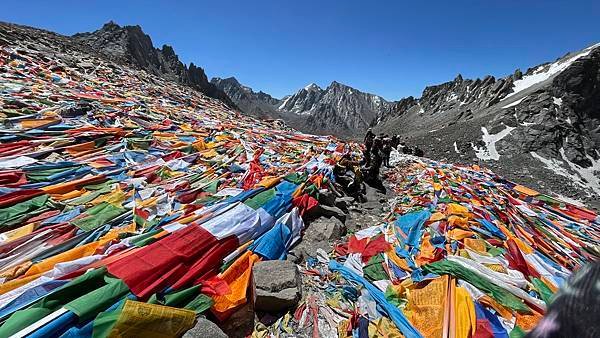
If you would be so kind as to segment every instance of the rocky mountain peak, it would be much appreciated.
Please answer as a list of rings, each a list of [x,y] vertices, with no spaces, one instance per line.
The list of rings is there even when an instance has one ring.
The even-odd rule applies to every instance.
[[[171,57],[177,57],[174,50],[172,46],[164,44],[161,49],[161,51],[164,56]]]
[[[334,81],[330,82],[332,83],[328,86],[328,89],[349,89],[347,88],[353,89],[353,88],[347,85],[341,83],[334,80]]]
[[[261,118],[278,118],[279,116],[276,106],[280,104],[279,100],[261,91],[255,92],[249,87],[243,85],[234,77],[223,78],[215,77],[211,79],[210,83],[227,94],[243,112]]]
[[[303,88],[304,90],[309,91],[322,91],[323,89],[318,86],[318,85],[314,83],[311,83],[309,84]]]
[[[121,26],[112,21],[110,21],[94,32],[80,33],[73,35],[73,39],[111,60],[142,69],[159,76],[193,87],[209,96],[220,100],[232,107],[236,107],[229,97],[221,90],[210,83],[203,69],[192,63],[188,67],[180,61],[173,48],[168,45],[163,45],[161,49],[155,48],[149,35],[145,34],[139,25],[131,26]]]
[[[242,86],[238,80],[235,77],[231,76],[233,77],[223,78],[215,77],[211,79],[211,82],[219,82],[226,83],[231,85]]]
[[[110,21],[104,24],[101,28],[101,30],[116,30],[121,28],[122,27],[112,20],[110,20]],[[86,34],[84,33],[78,33],[75,35],[80,34]]]

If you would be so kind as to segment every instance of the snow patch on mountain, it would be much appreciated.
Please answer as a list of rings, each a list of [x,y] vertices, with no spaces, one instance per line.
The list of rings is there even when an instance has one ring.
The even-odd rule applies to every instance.
[[[311,83],[309,84],[303,88],[308,91],[313,90],[318,91],[322,90],[318,85],[314,83]]]
[[[495,144],[500,140],[509,135],[511,131],[515,129],[515,127],[506,126],[505,129],[495,134],[490,134],[485,126],[480,128],[483,134],[482,139],[485,145],[482,147],[472,146],[476,153],[476,157],[482,160],[499,160],[500,156],[496,148]]]
[[[600,159],[598,160],[593,159],[590,155],[587,155],[588,159],[592,162],[592,166],[584,168],[570,161],[566,156],[564,148],[561,147],[559,151],[562,160],[552,158],[548,159],[534,152],[530,152],[530,155],[544,164],[547,169],[552,171],[556,174],[568,178],[571,182],[588,190],[588,193],[600,194],[600,177],[597,176],[600,171]],[[565,163],[569,166],[565,169]]]
[[[522,98],[513,102],[502,107],[502,109],[510,108],[511,107],[516,106],[522,102],[526,97],[527,99],[527,96],[526,96]]]
[[[553,103],[558,106],[560,106],[558,107],[562,106],[562,98],[559,98],[553,97]]]
[[[596,152],[599,157],[598,161],[588,154],[585,156],[591,161],[592,165],[586,168],[580,166],[570,161],[565,154],[564,148],[561,147],[559,151],[562,158],[577,175],[582,184],[593,190],[596,194],[600,194],[600,177],[597,175],[600,175],[600,154],[596,149]]]
[[[284,108],[287,103],[292,97],[291,95],[289,96],[283,101],[282,102],[280,106],[277,108],[280,110]]]
[[[524,76],[523,78],[514,82],[513,87],[513,92],[509,93],[506,98],[510,97],[532,86],[544,81],[568,68],[569,66],[582,57],[587,56],[592,50],[600,45],[600,43],[587,48],[571,57],[567,59],[561,59],[551,64],[547,67],[543,66],[538,67],[532,74]]]

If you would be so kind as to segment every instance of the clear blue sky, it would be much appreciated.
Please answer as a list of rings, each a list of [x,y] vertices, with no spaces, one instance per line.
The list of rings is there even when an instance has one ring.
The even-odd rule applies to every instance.
[[[577,50],[600,41],[600,1],[509,0],[381,1],[274,0],[150,1],[96,1],[88,0],[66,1],[52,0],[40,1],[15,0],[2,2],[0,20],[39,27],[65,34],[95,30],[111,19],[121,25],[138,24],[152,37],[155,45],[170,44],[185,63],[193,62],[203,67],[209,77],[235,76],[240,82],[279,98],[313,82],[325,88],[333,79],[393,101],[408,95],[419,96],[425,86],[452,80],[459,72],[465,77],[473,78],[491,74],[498,77],[509,74],[518,67],[524,69],[542,62],[553,60],[571,50]]]

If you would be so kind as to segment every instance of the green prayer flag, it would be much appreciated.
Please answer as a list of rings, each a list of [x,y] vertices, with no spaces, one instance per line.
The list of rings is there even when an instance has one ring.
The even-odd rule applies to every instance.
[[[106,268],[99,268],[86,273],[78,277],[47,295],[27,309],[16,311],[0,328],[0,337],[8,337],[30,325],[57,310],[64,305],[105,285],[104,276],[106,273]]]
[[[245,201],[244,204],[256,210],[257,209],[264,205],[270,200],[275,197],[275,189],[269,189],[259,193],[253,197]]]
[[[366,265],[363,269],[364,277],[371,281],[386,280],[390,279],[383,266],[384,259],[382,254],[377,254],[369,259]]]
[[[517,297],[507,291],[486,278],[477,274],[471,272],[459,264],[448,260],[442,260],[424,266],[423,270],[427,272],[443,275],[448,274],[468,282],[480,290],[486,293],[501,304],[514,310],[525,313],[530,313],[530,309]]]
[[[129,293],[129,289],[123,281],[117,278],[105,276],[104,275],[105,285],[82,296],[68,303],[64,307],[76,314],[79,318],[80,322],[85,322],[94,318],[100,311],[104,310],[112,305],[120,298]]]
[[[197,315],[202,313],[206,311],[211,308],[214,303],[214,300],[210,297],[204,294],[199,294],[199,295],[187,304],[184,308],[190,310],[195,311]]]
[[[76,226],[85,231],[89,231],[93,230],[127,211],[123,208],[117,207],[107,202],[103,202],[89,209],[85,213],[87,216],[76,220],[72,222]]]
[[[219,181],[217,180],[212,180],[208,185],[203,188],[203,191],[215,194],[218,190]]]
[[[533,285],[540,295],[543,301],[548,305],[550,304],[553,296],[553,293],[551,289],[541,280],[537,278],[533,278],[532,281]]]
[[[23,202],[15,204],[10,207],[0,209],[0,226],[6,224],[12,219],[21,216],[26,215],[31,212],[43,207],[48,200],[49,196],[45,194],[35,197]]]
[[[200,285],[196,285],[191,287],[164,295],[155,294],[149,298],[148,303],[152,304],[156,304],[174,307],[181,308],[196,298],[199,294],[201,286]]]
[[[100,312],[93,322],[93,329],[92,338],[103,338],[108,337],[114,326],[121,314],[125,303],[125,299],[123,299],[117,307],[110,311]]]

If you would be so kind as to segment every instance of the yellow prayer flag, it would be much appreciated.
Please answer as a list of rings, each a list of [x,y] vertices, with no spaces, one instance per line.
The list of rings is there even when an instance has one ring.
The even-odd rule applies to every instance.
[[[190,310],[182,309],[155,304],[151,304],[129,300],[126,300],[122,311],[112,330],[108,336],[112,338],[131,337],[161,338],[174,337],[179,337],[188,330],[193,327],[195,320],[195,312]]]

